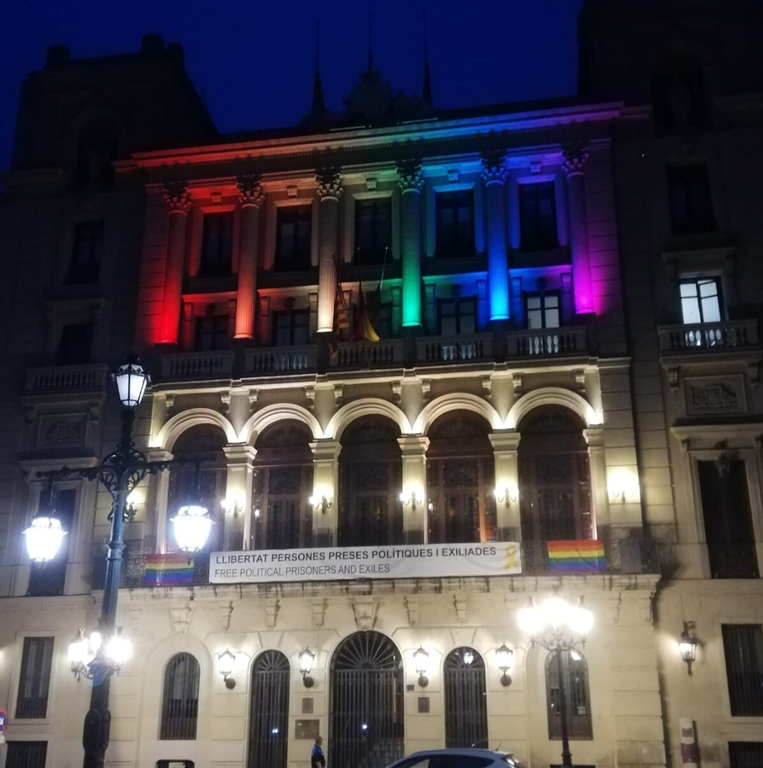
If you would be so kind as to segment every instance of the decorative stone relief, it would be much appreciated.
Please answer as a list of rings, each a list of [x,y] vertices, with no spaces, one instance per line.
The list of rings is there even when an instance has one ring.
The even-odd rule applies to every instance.
[[[190,606],[186,606],[179,608],[170,608],[170,621],[172,632],[175,634],[187,634],[189,627],[191,618],[192,610]]]
[[[237,184],[239,192],[239,199],[242,206],[251,205],[261,207],[265,201],[266,195],[260,178],[256,176],[242,177]]]
[[[186,186],[182,183],[175,183],[167,184],[164,189],[164,199],[168,206],[171,212],[176,211],[186,213],[190,211],[193,205]]]
[[[619,594],[610,598],[608,606],[612,622],[616,624],[619,622],[620,614],[622,603],[622,596],[623,595]]]
[[[391,385],[393,396],[393,404],[400,406],[402,399],[402,382],[398,380],[391,383]]]
[[[223,621],[223,628],[226,632],[230,629],[234,607],[232,600],[226,605],[222,606],[220,609]]]
[[[511,375],[513,387],[514,395],[515,398],[518,398],[522,396],[522,373],[516,372],[512,372]]]
[[[82,420],[73,421],[71,420],[64,420],[52,422],[48,420],[41,421],[40,443],[39,447],[44,448],[56,448],[66,446],[79,446],[83,444],[84,438],[84,433]]]
[[[718,379],[710,379],[705,377],[689,378],[685,379],[685,387],[686,409],[687,415],[703,415],[721,413],[737,413],[746,412],[747,406],[744,388],[744,378],[740,375],[733,375]]]
[[[429,402],[431,395],[431,379],[421,379],[421,384],[422,398],[425,405]]]
[[[258,402],[259,394],[259,389],[253,388],[248,390],[248,396],[250,407],[253,407]]]
[[[492,388],[493,382],[492,377],[488,375],[482,378],[482,382],[483,395],[484,399],[490,402],[492,395]]]
[[[579,144],[570,144],[564,148],[562,168],[566,176],[579,175],[583,174],[585,166],[589,158],[589,151],[587,146]]]
[[[397,170],[399,187],[402,193],[408,190],[422,191],[424,184],[424,180],[421,165],[419,161],[408,161],[398,165]]]
[[[275,629],[277,622],[277,617],[280,610],[280,600],[276,597],[268,597],[266,600],[266,609],[268,628],[272,630]]]
[[[639,600],[639,610],[641,621],[646,624],[652,624],[654,617],[654,602],[656,593],[652,592],[648,597],[644,597]]]
[[[314,412],[315,405],[315,401],[316,393],[315,386],[311,385],[305,385],[305,396],[307,403],[307,408],[312,412]]]
[[[341,408],[343,402],[344,384],[334,384],[333,389],[336,407]]]
[[[417,599],[413,597],[405,597],[404,602],[409,626],[413,627],[418,624],[419,616],[419,603]]]
[[[316,175],[316,180],[318,184],[317,194],[321,198],[329,199],[330,198],[339,199],[343,192],[343,178],[337,169],[320,169]]]
[[[223,414],[227,416],[230,415],[231,401],[231,392],[221,392],[220,394],[222,409]]]
[[[456,595],[454,598],[454,606],[458,623],[463,625],[466,621],[467,617],[468,601],[468,597],[465,595]]]
[[[328,605],[328,601],[324,598],[320,598],[312,601],[312,619],[313,627],[318,629],[323,628]]]
[[[577,392],[581,395],[585,395],[585,388],[586,382],[585,371],[582,369],[578,369],[574,371],[575,379],[575,387]]]
[[[500,150],[492,150],[483,154],[482,159],[483,168],[481,174],[484,181],[487,184],[494,182],[504,183],[508,174],[508,170],[505,159],[505,153]]]
[[[359,631],[366,631],[374,629],[376,622],[379,604],[372,598],[356,598],[353,603],[353,608],[356,626]]]

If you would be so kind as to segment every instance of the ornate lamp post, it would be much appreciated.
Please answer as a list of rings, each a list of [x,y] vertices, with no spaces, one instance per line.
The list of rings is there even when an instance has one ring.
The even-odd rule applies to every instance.
[[[133,435],[135,412],[143,397],[150,377],[134,357],[117,369],[113,376],[119,398],[123,406],[121,438],[115,450],[94,467],[74,470],[67,467],[41,474],[52,483],[57,480],[74,477],[99,481],[112,495],[111,523],[101,617],[98,631],[86,636],[82,632],[70,647],[70,660],[75,676],[83,675],[93,680],[90,708],[85,718],[83,737],[84,768],[102,768],[109,739],[111,715],[108,708],[110,677],[129,656],[129,643],[115,627],[121,565],[125,546],[123,536],[125,522],[134,514],[127,500],[129,494],[148,474],[155,474],[178,462],[164,461],[150,461],[134,446]],[[48,511],[37,515],[24,533],[27,550],[33,562],[43,565],[55,556],[65,533],[54,511]],[[180,510],[175,522],[180,548],[191,554],[203,547],[212,524],[206,510],[198,503]]]
[[[521,630],[530,637],[531,647],[536,643],[549,652],[555,654],[559,682],[562,743],[562,768],[573,768],[572,758],[569,746],[567,715],[567,695],[563,672],[562,653],[575,653],[576,648],[584,646],[586,638],[593,625],[593,613],[582,604],[582,597],[575,605],[558,595],[553,595],[537,606],[533,600],[530,606],[519,611],[518,622]]]

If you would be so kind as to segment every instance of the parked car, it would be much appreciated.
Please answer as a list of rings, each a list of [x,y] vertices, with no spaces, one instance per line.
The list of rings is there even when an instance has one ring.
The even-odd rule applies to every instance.
[[[389,768],[524,768],[520,762],[514,759],[510,753],[498,752],[492,750],[471,748],[473,749],[443,749],[422,751],[401,759],[387,767]]]

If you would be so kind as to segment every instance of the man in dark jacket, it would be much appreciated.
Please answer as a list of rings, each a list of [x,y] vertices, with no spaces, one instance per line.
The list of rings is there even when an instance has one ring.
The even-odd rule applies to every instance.
[[[317,736],[311,752],[311,768],[325,768],[326,762],[322,748],[322,736]]]

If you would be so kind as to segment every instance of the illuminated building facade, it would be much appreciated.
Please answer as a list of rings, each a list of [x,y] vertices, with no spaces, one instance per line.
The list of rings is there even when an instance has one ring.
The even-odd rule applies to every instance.
[[[427,83],[420,98],[397,95],[370,66],[338,114],[325,108],[318,74],[312,109],[296,129],[218,136],[183,71],[181,50],[148,36],[139,54],[72,62],[61,48],[24,85],[15,156],[0,214],[5,259],[2,477],[2,684],[10,716],[9,765],[75,765],[90,684],[73,678],[65,654],[78,629],[95,625],[110,499],[80,480],[55,485],[56,506],[69,532],[61,557],[40,571],[23,555],[21,531],[38,509],[45,469],[93,465],[118,439],[118,415],[107,395],[107,369],[135,350],[155,379],[137,420],[138,441],[152,459],[202,459],[198,486],[216,518],[213,535],[178,587],[161,569],[180,568],[169,518],[198,482],[193,471],[179,467],[147,479],[133,494],[119,612],[136,654],[112,683],[110,765],[281,766],[304,764],[315,733],[324,735],[330,765],[379,767],[415,749],[485,742],[544,768],[559,764],[562,698],[553,655],[531,645],[516,622],[519,609],[558,590],[592,608],[595,622],[584,648],[564,655],[562,671],[574,764],[611,768],[680,765],[696,735],[703,767],[748,768],[759,758],[763,704],[754,676],[763,674],[763,604],[758,576],[763,565],[758,321],[762,283],[754,254],[762,236],[753,158],[760,156],[759,67],[741,45],[713,59],[709,40],[695,29],[690,46],[673,25],[674,5],[708,35],[722,14],[728,41],[761,21],[749,3],[684,2],[636,15],[631,2],[587,2],[581,16],[581,98],[447,112],[436,109]],[[519,559],[521,574],[457,576],[447,571],[410,578],[386,578],[389,546],[406,557],[441,544],[468,558],[487,547]],[[317,548],[349,566],[364,546],[376,549],[356,579],[318,571],[307,581],[267,573],[281,552],[286,569]],[[209,572],[211,551],[225,567],[245,559],[260,574],[231,584]],[[700,644],[690,677],[677,649],[683,630]],[[629,52],[629,39],[653,41]]]

